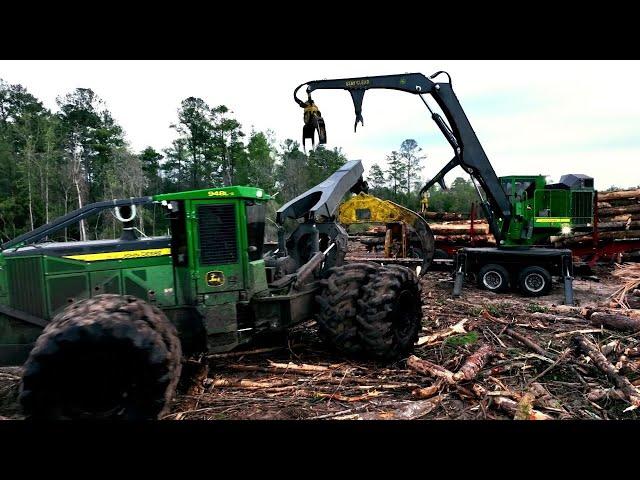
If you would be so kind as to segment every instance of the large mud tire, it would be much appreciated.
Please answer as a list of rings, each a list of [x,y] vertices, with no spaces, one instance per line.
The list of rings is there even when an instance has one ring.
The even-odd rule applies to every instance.
[[[362,294],[362,286],[368,282],[369,276],[376,272],[379,266],[372,263],[352,263],[330,269],[320,295],[316,296],[316,300],[319,305],[319,312],[316,318],[318,325],[318,333],[323,341],[340,352],[351,355],[362,353],[362,347],[358,334],[358,327],[357,316],[359,307],[358,300]]]
[[[359,326],[358,334],[363,347],[371,357],[384,360],[391,360],[407,354],[412,350],[418,339],[418,335],[421,329],[422,311],[422,306],[419,279],[414,271],[405,267],[397,265],[389,265],[380,268],[378,272],[369,278],[369,282],[363,287],[363,294],[359,302],[360,312],[357,318]]]
[[[25,365],[21,385],[20,401],[27,417],[38,419],[66,419],[99,418],[140,420],[157,419],[167,411],[179,380],[181,368],[181,346],[175,328],[159,309],[134,296],[100,295],[73,303],[53,319],[38,339]]]
[[[400,266],[383,266],[371,263],[354,263],[331,269],[322,292],[316,298],[320,308],[316,318],[321,338],[332,347],[345,354],[368,357],[379,360],[391,360],[411,351],[417,339],[421,326],[421,306],[419,280],[414,271]]]

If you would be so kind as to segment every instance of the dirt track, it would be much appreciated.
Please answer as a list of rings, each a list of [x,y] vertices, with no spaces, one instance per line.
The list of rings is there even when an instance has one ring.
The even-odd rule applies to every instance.
[[[349,360],[327,351],[316,336],[313,322],[297,327],[283,340],[251,346],[249,353],[235,352],[228,356],[213,355],[203,362],[208,368],[192,363],[186,366],[191,373],[189,384],[181,385],[182,393],[175,399],[168,419],[275,419],[354,418],[491,419],[531,418],[638,419],[637,411],[622,412],[630,406],[605,374],[575,346],[576,331],[583,331],[585,338],[599,346],[613,364],[620,361],[624,349],[638,346],[640,335],[601,329],[593,326],[583,317],[562,307],[562,287],[556,284],[551,295],[534,300],[514,294],[492,294],[467,285],[461,298],[452,300],[450,274],[445,272],[430,272],[422,282],[424,344],[417,347],[414,354],[451,372],[457,372],[468,357],[483,345],[494,353],[472,380],[448,384],[408,368],[406,358],[389,365]],[[609,296],[620,286],[606,269],[598,270],[602,282],[576,280],[573,287],[580,307],[607,305]],[[5,370],[0,375],[0,414],[8,418],[22,418],[14,402],[17,389],[17,372]],[[619,365],[620,372],[633,383],[640,383],[636,358]],[[456,331],[447,337],[448,328],[457,324]],[[269,349],[261,353],[254,353],[259,349]]]

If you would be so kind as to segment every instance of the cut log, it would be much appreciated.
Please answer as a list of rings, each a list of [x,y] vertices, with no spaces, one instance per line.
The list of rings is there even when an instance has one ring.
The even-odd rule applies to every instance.
[[[640,213],[640,204],[630,205],[617,207],[605,208],[599,210],[599,215],[603,217],[606,216],[614,216],[618,215],[627,214]]]
[[[611,208],[612,206],[610,203],[606,202],[597,202],[598,209],[607,208]]]
[[[640,221],[640,214],[620,214],[622,215],[606,216],[599,216],[599,222],[605,222],[603,223],[614,222]]]
[[[619,314],[615,314],[599,312],[594,312],[589,316],[589,321],[592,325],[601,326],[612,329],[635,332],[640,331],[640,319]]]
[[[626,221],[622,221],[602,222],[598,224],[598,231],[623,230],[640,229],[640,221],[633,221],[630,220]]]
[[[471,380],[476,377],[494,353],[495,353],[493,347],[489,344],[484,344],[477,351],[470,355],[458,371],[454,374],[453,379],[456,381],[466,380],[465,381]]]
[[[613,200],[625,199],[634,198],[640,199],[640,189],[633,189],[629,190],[622,190],[607,192],[597,192],[597,202],[607,202]]]
[[[462,220],[463,218],[462,214],[457,213],[443,212],[425,212],[420,215],[426,219],[449,220]]]
[[[612,380],[617,387],[622,391],[629,402],[635,407],[640,407],[640,392],[631,384],[627,378],[620,375],[615,368],[598,349],[596,345],[589,341],[585,336],[580,334],[575,336],[574,340],[581,350],[591,358],[596,366]]]
[[[454,373],[441,366],[424,359],[421,359],[414,355],[411,355],[407,360],[407,366],[411,369],[421,374],[435,378],[441,378],[449,384],[453,384],[457,382],[454,378]]]

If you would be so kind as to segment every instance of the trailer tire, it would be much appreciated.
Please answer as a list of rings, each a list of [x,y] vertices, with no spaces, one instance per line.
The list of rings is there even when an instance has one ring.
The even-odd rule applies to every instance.
[[[369,276],[379,269],[379,265],[372,263],[352,263],[332,268],[327,271],[328,277],[322,281],[323,287],[320,295],[316,296],[316,301],[319,306],[319,311],[315,318],[318,324],[318,333],[323,341],[339,351],[348,354],[358,354],[362,352],[362,346],[357,334],[358,326],[356,319],[358,312],[358,300],[362,293],[362,286],[367,283]]]
[[[380,268],[363,288],[363,297],[358,301],[360,307],[357,319],[359,325],[358,334],[364,350],[370,357],[380,360],[392,360],[407,354],[413,349],[421,329],[422,313],[422,304],[419,279],[415,272],[409,268],[397,265],[388,265]]]
[[[157,419],[167,411],[179,380],[181,369],[181,345],[175,328],[159,309],[135,297],[105,294],[71,304],[48,324],[38,339],[25,364],[21,385],[20,401],[27,416],[34,419],[117,419],[138,420]]]
[[[522,292],[528,296],[543,296],[548,294],[552,286],[552,278],[549,272],[545,268],[537,266],[530,266],[523,269],[519,275],[519,285]]]
[[[488,264],[480,268],[478,275],[478,286],[493,292],[503,292],[509,287],[509,274],[505,268],[498,264]]]

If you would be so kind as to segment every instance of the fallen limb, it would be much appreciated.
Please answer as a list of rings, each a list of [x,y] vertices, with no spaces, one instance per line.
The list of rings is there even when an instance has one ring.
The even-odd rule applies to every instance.
[[[411,369],[421,374],[428,376],[445,380],[449,384],[453,384],[457,382],[454,378],[454,373],[441,366],[424,359],[421,359],[414,355],[411,355],[407,360],[407,366]]]
[[[394,410],[386,412],[370,412],[359,414],[356,419],[361,420],[410,420],[419,418],[431,412],[441,401],[441,396],[427,400],[412,401]]]
[[[435,343],[439,340],[445,338],[454,334],[462,334],[467,333],[463,325],[468,322],[468,319],[463,319],[455,324],[442,331],[429,335],[419,338],[417,344],[418,346],[426,344],[431,344]]]
[[[624,392],[618,389],[612,389],[594,389],[590,391],[587,395],[588,400],[593,402],[598,401],[605,399],[626,400],[627,398]]]
[[[346,396],[336,393],[332,393],[314,392],[313,396],[321,398],[327,398],[331,400],[336,400],[349,403],[363,401],[379,396],[380,392],[372,391],[374,392],[368,392],[362,395],[354,396]]]
[[[493,403],[502,410],[514,416],[514,419],[525,420],[552,420],[553,417],[533,409],[530,403],[524,401],[522,405],[518,402],[506,397],[499,396],[493,398]]]
[[[530,315],[533,318],[546,321],[555,322],[573,323],[586,324],[586,320],[582,317],[573,317],[553,314],[551,313],[535,312]]]
[[[534,351],[548,358],[554,358],[555,356],[546,351],[546,350],[530,339],[524,335],[520,334],[509,328],[504,331],[507,335],[516,340],[527,346]]]
[[[277,351],[287,349],[287,346],[277,346],[275,347],[271,347],[263,348],[247,351],[236,351],[223,353],[211,354],[207,355],[205,358],[209,359],[222,358],[228,358],[239,357],[247,355],[252,355],[265,353]],[[294,345],[290,348],[295,348],[299,347],[299,345]]]
[[[411,392],[414,397],[421,399],[427,399],[432,397],[437,394],[442,386],[441,382],[437,382],[432,385],[428,387],[420,388],[415,389]]]
[[[488,320],[503,324],[509,325],[512,323],[505,320],[500,319],[492,315],[485,309],[483,309],[480,315],[484,318]]]
[[[533,378],[529,383],[529,385],[533,385],[536,380],[542,377],[554,368],[569,354],[571,350],[569,349],[565,349],[558,357],[554,362],[554,363]]]
[[[277,369],[284,369],[297,372],[305,372],[305,373],[309,372],[314,373],[330,371],[329,367],[319,365],[299,364],[299,365],[292,362],[286,363],[278,363],[269,361],[270,367]]]
[[[285,381],[281,382],[264,382],[266,381],[258,382],[245,379],[237,380],[220,378],[218,379],[214,379],[210,384],[211,387],[222,388],[220,387],[239,389],[269,389],[286,386],[287,387],[297,388],[297,386]]]
[[[627,378],[620,375],[615,368],[597,348],[597,346],[591,343],[584,335],[580,334],[573,338],[577,344],[588,357],[592,359],[595,365],[612,380],[625,395],[628,401],[635,407],[640,407],[640,392],[631,384]]]
[[[629,357],[633,357],[640,356],[640,347],[636,347],[638,346],[634,347],[628,348],[624,350],[624,354]]]
[[[453,381],[472,380],[479,373],[494,353],[493,347],[489,344],[484,344],[477,351],[470,355],[460,369],[453,376]]]

